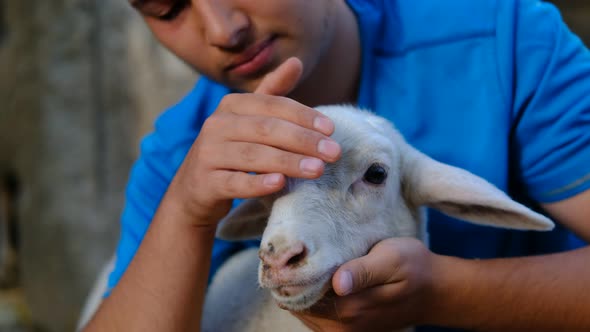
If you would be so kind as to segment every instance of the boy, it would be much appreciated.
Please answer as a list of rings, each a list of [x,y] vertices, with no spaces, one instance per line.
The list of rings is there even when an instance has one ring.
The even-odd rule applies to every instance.
[[[542,329],[570,330],[590,328],[589,267],[590,250],[582,240],[590,241],[590,53],[565,26],[554,7],[536,0],[418,0],[131,0],[155,35],[167,48],[204,75],[190,95],[158,119],[155,131],[142,144],[142,154],[131,174],[116,267],[109,282],[112,289],[87,330],[132,331],[197,331],[210,265],[213,271],[228,256],[246,244],[213,243],[216,223],[229,211],[234,198],[254,197],[276,192],[285,184],[285,176],[307,178],[320,177],[325,162],[338,160],[341,148],[329,137],[334,128],[332,122],[309,107],[322,104],[356,103],[392,120],[411,144],[438,160],[470,170],[529,205],[543,210],[563,226],[545,235],[470,226],[430,212],[431,251],[411,239],[388,239],[376,245],[368,255],[342,265],[333,277],[333,313],[317,309],[295,314],[310,327],[319,331],[390,330],[411,325],[431,325],[481,330]]]

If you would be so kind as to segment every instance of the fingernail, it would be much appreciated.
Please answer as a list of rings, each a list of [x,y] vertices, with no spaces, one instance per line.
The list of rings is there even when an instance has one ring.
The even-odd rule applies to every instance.
[[[312,174],[316,174],[320,171],[323,166],[323,162],[319,159],[315,158],[305,158],[301,160],[300,165],[300,169],[305,173]]]
[[[340,152],[340,145],[334,141],[332,140],[326,139],[322,139],[318,144],[318,152],[325,156],[329,158],[334,158],[338,156]]]
[[[277,185],[281,180],[281,174],[268,174],[264,176],[263,180],[263,184],[266,186],[273,187]]]
[[[329,118],[321,116],[317,116],[314,120],[313,124],[314,128],[327,135],[331,134],[332,133],[334,129],[334,125],[332,121]]]
[[[350,272],[346,271],[340,273],[339,278],[340,287],[342,291],[341,290],[341,295],[348,295],[352,290],[353,285],[352,282],[352,276]]]

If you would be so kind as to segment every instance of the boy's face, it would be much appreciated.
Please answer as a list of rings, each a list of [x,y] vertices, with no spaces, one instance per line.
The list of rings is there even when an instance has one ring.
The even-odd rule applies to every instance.
[[[141,12],[157,39],[179,57],[202,74],[233,88],[248,91],[254,91],[263,76],[291,56],[296,56],[304,63],[304,77],[310,74],[331,45],[337,20],[336,13],[336,6],[346,6],[343,0],[129,0]]]

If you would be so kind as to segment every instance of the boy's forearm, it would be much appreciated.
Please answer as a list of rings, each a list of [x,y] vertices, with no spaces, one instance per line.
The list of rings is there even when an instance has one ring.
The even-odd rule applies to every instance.
[[[154,218],[133,260],[117,286],[108,298],[103,302],[96,315],[88,325],[86,331],[198,331],[202,306],[208,277],[211,253],[215,229],[196,228],[187,222],[189,217],[165,198]]]
[[[434,277],[438,282],[438,288],[434,290],[433,306],[428,311],[431,324],[464,328],[482,331],[508,331],[525,329],[539,331],[578,331],[590,329],[590,282],[590,248],[586,247],[575,251],[551,255],[504,259],[478,260],[467,260],[443,256],[437,258]]]

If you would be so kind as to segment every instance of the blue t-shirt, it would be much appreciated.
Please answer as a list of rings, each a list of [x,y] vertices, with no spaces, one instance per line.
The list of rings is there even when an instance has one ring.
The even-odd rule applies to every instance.
[[[570,197],[590,188],[590,53],[579,39],[570,32],[553,6],[536,0],[410,0],[348,0],[349,5],[357,15],[362,44],[362,70],[358,99],[359,105],[391,120],[411,144],[437,160],[466,169],[486,179],[518,200],[535,208],[539,202],[552,202]],[[159,117],[154,132],[143,140],[140,157],[133,167],[128,185],[116,266],[109,279],[109,288],[114,287],[133,257],[163,195],[205,120],[229,90],[203,77],[186,98]],[[473,225],[430,211],[429,230],[432,250],[438,253],[468,258],[485,258],[529,255],[567,250],[586,245],[563,227],[546,233],[506,230]],[[217,240],[213,250],[212,274],[228,256],[253,243],[230,243]]]

